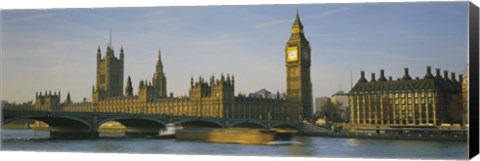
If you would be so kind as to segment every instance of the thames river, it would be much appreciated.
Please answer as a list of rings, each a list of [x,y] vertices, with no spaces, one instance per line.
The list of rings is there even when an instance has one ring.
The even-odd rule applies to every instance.
[[[173,139],[135,138],[119,137],[113,137],[109,136],[98,139],[66,140],[62,139],[51,139],[47,131],[18,130],[2,129],[2,150],[14,151],[71,152],[94,152],[117,153],[138,153],[161,154],[194,154],[250,156],[284,156],[317,157],[354,158],[395,158],[428,159],[467,159],[468,151],[467,142],[433,141],[384,140],[316,137],[296,136],[292,141],[286,142],[277,142],[265,145],[224,144],[216,143],[181,141]]]

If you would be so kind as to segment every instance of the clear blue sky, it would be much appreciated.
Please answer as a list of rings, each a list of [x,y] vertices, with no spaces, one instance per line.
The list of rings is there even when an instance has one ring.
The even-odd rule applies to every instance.
[[[311,72],[314,97],[329,96],[339,90],[349,91],[350,87],[350,72],[353,72],[353,83],[358,80],[360,70],[365,70],[370,80],[370,73],[385,69],[386,75],[396,78],[403,76],[403,67],[410,67],[410,75],[424,77],[426,65],[464,74],[467,61],[467,25],[468,2],[417,3],[326,4],[236,6],[131,8],[85,9],[21,10],[2,10],[3,51],[1,57],[2,69],[2,99],[11,102],[20,102],[34,100],[35,92],[49,90],[62,92],[62,101],[69,90],[74,101],[80,101],[84,96],[91,100],[91,89],[95,82],[95,72],[96,50],[100,45],[103,55],[109,39],[109,29],[113,30],[113,43],[117,57],[122,44],[125,50],[125,81],[129,74],[134,84],[134,90],[136,94],[139,80],[152,79],[159,48],[161,48],[164,68],[167,78],[167,92],[172,92],[177,96],[187,94],[191,75],[197,80],[199,75],[209,78],[213,74],[230,73],[235,75],[236,92],[249,93],[264,88],[273,92],[286,90],[286,82],[284,49],[296,11],[298,6],[306,35],[310,42],[312,50],[312,63]]]

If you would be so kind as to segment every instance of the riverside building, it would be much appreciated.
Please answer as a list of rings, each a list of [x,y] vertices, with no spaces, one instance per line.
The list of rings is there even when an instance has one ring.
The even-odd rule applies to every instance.
[[[163,65],[160,50],[154,74],[151,80],[143,80],[139,82],[137,95],[133,93],[133,85],[129,76],[124,86],[124,48],[120,49],[119,57],[115,57],[115,52],[110,42],[103,57],[100,46],[97,50],[96,60],[96,83],[92,88],[92,102],[72,103],[69,96],[64,102],[60,103],[60,92],[37,94],[35,104],[35,108],[39,110],[54,110],[90,112],[153,114],[180,116],[189,116],[248,119],[300,122],[312,116],[312,87],[310,77],[310,47],[303,31],[303,26],[297,11],[295,19],[291,29],[291,35],[287,42],[284,55],[285,59],[287,76],[287,88],[286,97],[280,97],[279,92],[276,97],[248,97],[244,95],[235,95],[235,79],[232,73],[215,78],[214,76],[207,80],[200,76],[196,81],[191,77],[189,95],[181,97],[174,97],[173,94],[167,95],[167,80],[166,75],[163,71]]]
[[[426,67],[426,74],[421,78],[417,77],[413,78],[409,75],[408,68],[406,68],[403,77],[393,81],[391,77],[387,79],[384,74],[384,70],[380,70],[380,77],[376,78],[373,72],[370,80],[366,80],[364,71],[361,71],[361,77],[349,93],[350,109],[350,117],[349,122],[352,129],[364,127],[384,128],[434,128],[439,126],[443,123],[448,123],[448,114],[447,110],[452,100],[452,97],[461,93],[462,88],[461,83],[463,78],[462,74],[456,79],[455,73],[451,73],[450,78],[448,71],[444,71],[444,75],[442,77],[440,69],[436,69],[436,75],[431,74],[431,66]]]

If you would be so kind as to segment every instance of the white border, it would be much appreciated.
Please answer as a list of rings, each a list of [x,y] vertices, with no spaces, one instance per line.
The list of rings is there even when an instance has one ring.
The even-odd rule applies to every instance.
[[[383,2],[421,2],[426,0],[264,0],[260,1],[256,0],[244,0],[240,1],[236,0],[193,0],[171,1],[142,0],[90,0],[41,0],[43,1],[35,0],[0,0],[0,9],[40,9],[63,8],[83,8],[106,7],[141,7],[164,6],[195,6],[218,5],[247,5],[270,4],[298,4],[321,3],[360,3]],[[461,1],[463,0],[433,0],[436,2]],[[471,0],[478,6],[480,0]]]
[[[0,14],[2,9],[41,9],[64,8],[93,8],[116,7],[140,7],[163,6],[196,6],[219,5],[247,5],[270,4],[298,4],[321,3],[344,3],[399,2],[424,2],[417,0],[331,0],[264,0],[260,1],[256,0],[244,0],[240,1],[230,0],[200,0],[166,1],[144,0],[137,0],[133,1],[129,0],[69,0],[0,0]],[[352,160],[351,158],[315,158],[293,157],[256,157],[218,156],[196,155],[172,155],[150,154],[126,154],[106,153],[108,154],[95,153],[45,152],[16,152],[0,151],[1,160],[41,160],[46,159],[55,161],[66,160],[72,161],[79,160],[83,161],[88,160],[130,160],[140,160],[144,161],[153,160],[192,160],[190,159],[215,161],[228,159],[229,161],[258,160],[266,160],[273,159],[281,161],[286,160],[306,161],[309,160]],[[473,3],[480,7],[480,0],[472,0]],[[373,160],[373,159],[354,158],[353,160]],[[435,0],[435,2],[444,2],[453,0]],[[375,159],[378,160],[399,160],[397,159]],[[478,156],[475,160],[480,160]],[[0,23],[1,25],[1,16]]]

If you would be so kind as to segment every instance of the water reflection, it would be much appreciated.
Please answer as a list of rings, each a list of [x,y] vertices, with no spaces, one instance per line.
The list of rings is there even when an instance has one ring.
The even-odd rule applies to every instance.
[[[348,139],[348,145],[354,147],[356,147],[358,145],[357,140],[358,139]]]
[[[311,151],[312,147],[313,147],[313,143],[310,137],[294,137],[293,141],[294,140],[302,144],[297,144],[289,146],[286,148],[287,152],[288,155],[293,156],[313,156],[313,151]]]
[[[130,137],[92,139],[80,140],[70,140],[50,139],[48,131],[16,130],[2,130],[2,150],[25,151],[61,151],[84,152],[137,153],[176,154],[192,154],[215,155],[282,156],[322,157],[359,158],[406,158],[429,159],[467,159],[468,151],[466,142],[413,141],[401,140],[348,139],[340,138],[310,137],[297,136],[290,142],[281,142],[274,144],[251,145],[241,144],[217,144],[202,142],[179,141],[172,139],[128,138]]]

